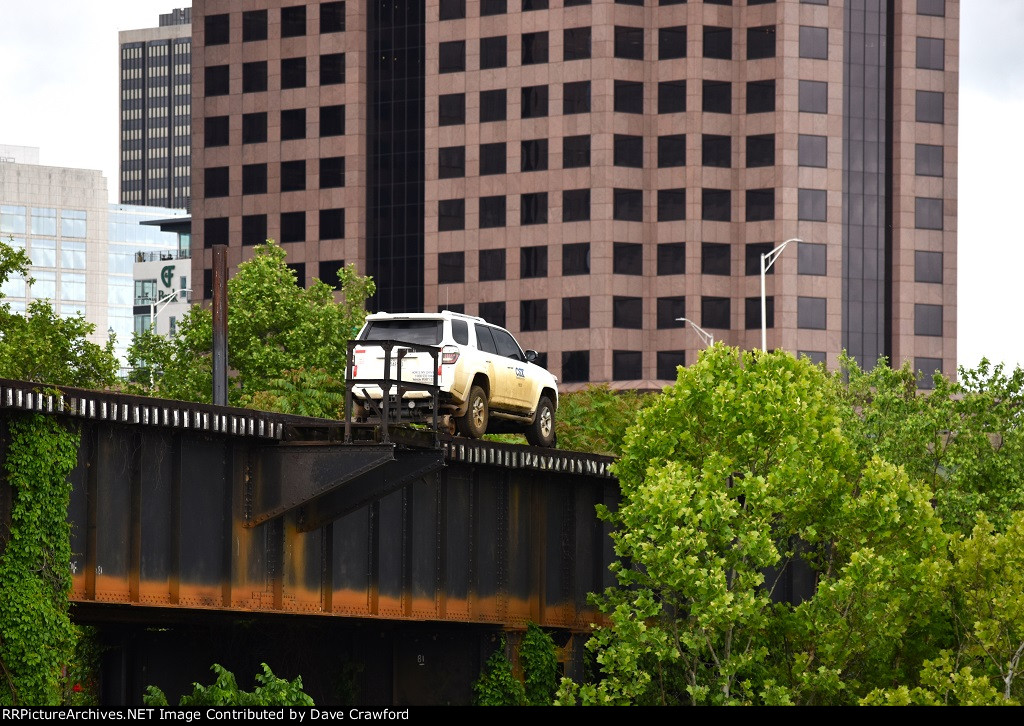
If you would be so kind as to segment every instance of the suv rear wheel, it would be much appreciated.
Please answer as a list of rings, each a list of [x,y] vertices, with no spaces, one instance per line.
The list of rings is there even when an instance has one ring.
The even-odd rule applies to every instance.
[[[478,385],[472,385],[469,396],[466,414],[456,420],[458,431],[464,436],[472,438],[480,438],[486,433],[489,416],[486,392]]]
[[[535,418],[532,424],[527,428],[525,433],[527,440],[531,445],[552,448],[555,444],[555,413],[553,405],[548,397],[542,396],[539,401]]]

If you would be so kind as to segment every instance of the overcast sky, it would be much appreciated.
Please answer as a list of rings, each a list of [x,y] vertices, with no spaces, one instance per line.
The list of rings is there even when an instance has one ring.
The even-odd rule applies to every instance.
[[[1014,217],[1024,202],[1024,0],[962,0],[959,153],[958,362],[973,367],[983,356],[1011,367],[1024,364],[1024,225]],[[14,0],[0,0],[0,143],[39,147],[41,164],[104,170],[113,202],[117,193],[118,31],[156,26],[159,13],[169,12],[176,4],[151,0],[45,0],[21,3]]]

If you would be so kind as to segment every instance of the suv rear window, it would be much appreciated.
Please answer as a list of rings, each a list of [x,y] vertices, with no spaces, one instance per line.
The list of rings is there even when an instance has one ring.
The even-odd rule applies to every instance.
[[[452,336],[456,343],[462,345],[468,345],[469,340],[468,329],[468,325],[465,320],[453,319],[451,321]]]
[[[409,343],[431,345],[438,345],[442,339],[442,320],[386,320],[370,322],[360,339],[369,341],[378,340],[395,340]]]

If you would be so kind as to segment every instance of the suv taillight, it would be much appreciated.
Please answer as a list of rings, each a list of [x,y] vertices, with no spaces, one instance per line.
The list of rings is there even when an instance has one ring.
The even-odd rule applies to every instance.
[[[457,363],[460,353],[457,347],[451,346],[445,346],[442,350],[442,356],[441,361],[442,365],[449,365]]]

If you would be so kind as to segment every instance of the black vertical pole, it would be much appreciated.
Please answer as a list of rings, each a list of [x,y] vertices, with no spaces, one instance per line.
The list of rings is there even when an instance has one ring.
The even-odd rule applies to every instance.
[[[227,262],[226,258],[227,246],[223,244],[214,244],[213,249],[213,404],[227,406]]]

